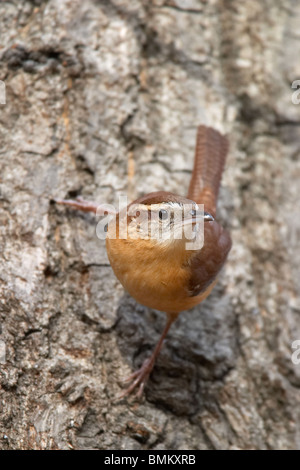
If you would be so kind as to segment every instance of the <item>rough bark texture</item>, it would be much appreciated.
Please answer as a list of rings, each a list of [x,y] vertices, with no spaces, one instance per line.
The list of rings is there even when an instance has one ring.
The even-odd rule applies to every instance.
[[[1,147],[0,152],[0,290],[0,351],[0,449],[238,449],[300,448],[299,392],[300,368],[291,361],[292,342],[300,338],[300,251],[299,247],[300,105],[292,104],[292,81],[300,78],[300,9],[298,1],[274,0],[243,2],[239,0],[76,0],[24,1],[1,1],[0,79],[6,83],[6,104],[0,104]],[[164,315],[136,304],[118,284],[107,261],[104,242],[95,237],[95,217],[53,205],[51,198],[81,195],[88,199],[117,204],[120,194],[132,199],[144,193],[162,189],[186,195],[193,161],[196,127],[203,122],[229,134],[231,148],[220,193],[219,217],[232,233],[233,247],[219,283],[207,301],[191,311],[183,313],[171,329],[140,405],[132,401],[114,402],[120,390],[120,380],[141,363],[156,343],[163,326]]]

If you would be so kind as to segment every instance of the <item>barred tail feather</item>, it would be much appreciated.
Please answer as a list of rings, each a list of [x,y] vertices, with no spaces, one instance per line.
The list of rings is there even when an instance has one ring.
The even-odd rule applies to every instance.
[[[188,198],[200,204],[204,204],[205,211],[209,212],[214,216],[216,212],[216,206],[220,184],[226,158],[228,152],[229,144],[227,138],[212,128],[201,125],[198,129],[195,153],[194,165],[188,193]]]

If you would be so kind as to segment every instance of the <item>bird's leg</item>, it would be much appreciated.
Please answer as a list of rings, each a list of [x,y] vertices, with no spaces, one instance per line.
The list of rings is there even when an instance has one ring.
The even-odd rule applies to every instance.
[[[138,387],[136,395],[137,399],[141,397],[146,384],[154,366],[157,357],[161,349],[164,340],[173,322],[174,322],[178,315],[176,312],[176,314],[172,313],[173,314],[167,314],[168,318],[165,327],[159,340],[150,358],[145,360],[142,366],[136,371],[124,380],[122,382],[128,383],[132,382],[129,386],[123,393],[118,396],[118,399],[121,399],[129,395]]]
[[[75,200],[69,200],[55,199],[56,203],[69,206],[81,211],[86,212],[92,212],[98,215],[111,214],[115,215],[116,211],[112,209],[112,207],[107,204],[108,205],[99,205],[95,203],[87,201],[80,197],[79,197]]]

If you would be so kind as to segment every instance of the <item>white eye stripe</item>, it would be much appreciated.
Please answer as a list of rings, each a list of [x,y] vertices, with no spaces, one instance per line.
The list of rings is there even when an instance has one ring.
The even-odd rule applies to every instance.
[[[180,213],[185,213],[183,214],[194,212],[198,210],[198,205],[194,203],[186,204],[179,202],[173,201],[168,202],[163,202],[152,204],[134,204],[130,206],[128,213],[132,218],[140,218],[149,217],[153,218],[158,217],[162,221],[171,218],[172,220],[177,213],[178,217]]]

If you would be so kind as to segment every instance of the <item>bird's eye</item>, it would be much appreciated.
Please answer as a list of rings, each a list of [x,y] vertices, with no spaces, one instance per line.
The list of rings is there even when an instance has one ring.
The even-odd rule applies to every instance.
[[[213,221],[215,220],[213,216],[209,213],[208,212],[204,212],[204,221]]]
[[[196,209],[192,209],[190,213],[191,213],[192,217],[195,217],[197,214],[197,210]]]
[[[164,209],[161,209],[159,212],[159,219],[162,220],[166,220],[168,217],[168,211]]]

